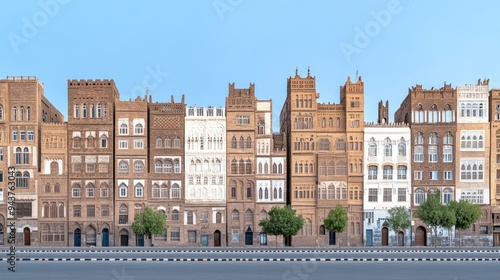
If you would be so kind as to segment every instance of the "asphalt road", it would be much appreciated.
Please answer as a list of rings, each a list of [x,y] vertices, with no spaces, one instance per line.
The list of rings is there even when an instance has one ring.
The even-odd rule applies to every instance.
[[[275,280],[344,279],[396,279],[421,280],[425,279],[440,280],[481,279],[497,279],[500,272],[499,262],[372,262],[341,262],[337,263],[315,262],[209,262],[200,262],[196,263],[184,262],[40,262],[31,262],[18,262],[16,272],[8,272],[4,264],[0,264],[0,279],[14,280],[19,279],[30,279],[77,280],[81,279],[104,280],[138,280],[171,279],[180,280],[205,279],[224,280],[271,279]]]

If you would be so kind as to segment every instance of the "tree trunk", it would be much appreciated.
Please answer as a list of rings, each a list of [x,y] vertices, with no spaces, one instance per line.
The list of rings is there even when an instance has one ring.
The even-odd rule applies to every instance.
[[[275,238],[276,240],[276,244],[275,245],[277,250],[278,246],[277,247],[278,243],[278,236],[276,234]]]

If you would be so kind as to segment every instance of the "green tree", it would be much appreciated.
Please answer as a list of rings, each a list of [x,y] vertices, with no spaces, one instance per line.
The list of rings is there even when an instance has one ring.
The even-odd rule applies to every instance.
[[[398,236],[398,232],[401,231],[405,232],[407,228],[409,228],[411,224],[409,217],[408,209],[406,207],[402,206],[397,206],[399,207],[394,207],[388,210],[389,215],[386,221],[388,224],[390,229],[394,231],[396,237]],[[399,244],[398,240],[396,244]]]
[[[163,212],[159,211],[155,211],[151,208],[146,206],[143,211],[135,214],[134,221],[131,226],[135,234],[140,235],[147,235],[150,239],[152,234],[162,234],[166,231],[167,227],[166,222],[166,216]]]
[[[437,248],[437,236],[439,227],[448,228],[448,229],[452,228],[456,221],[454,213],[448,205],[443,205],[441,202],[440,192],[438,191],[433,192],[429,191],[427,195],[427,200],[423,203],[421,203],[419,208],[416,211],[415,215],[430,227],[434,235],[434,244]]]
[[[329,232],[342,233],[345,229],[347,226],[348,221],[347,210],[343,208],[340,204],[336,204],[338,205],[333,209],[330,209],[330,211],[327,218],[325,218],[323,222],[324,222],[325,229],[329,231]],[[337,242],[337,246],[339,247],[339,242]]]
[[[277,246],[277,237],[280,236],[286,237],[296,235],[301,228],[303,227],[304,221],[303,217],[301,215],[297,216],[296,211],[289,205],[283,207],[273,206],[271,210],[268,213],[268,218],[260,221],[259,225],[265,233],[276,236],[276,248]]]
[[[449,205],[455,215],[456,219],[455,226],[455,230],[463,230],[470,228],[472,224],[473,224],[482,216],[482,212],[479,206],[480,205],[472,204],[465,200],[457,201],[451,201]],[[461,236],[459,236],[459,248],[461,245]]]

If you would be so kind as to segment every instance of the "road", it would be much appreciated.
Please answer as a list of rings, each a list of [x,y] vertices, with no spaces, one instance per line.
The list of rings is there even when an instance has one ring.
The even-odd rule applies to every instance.
[[[16,262],[16,272],[8,272],[5,251],[0,249],[0,279],[69,279],[73,280],[84,279],[129,280],[152,279],[236,279],[240,280],[251,279],[276,279],[291,280],[324,279],[444,279],[450,280],[467,279],[497,279],[500,274],[500,251],[495,249],[439,249],[435,251],[427,249],[354,249],[335,250],[315,249],[269,250],[262,251],[253,249],[193,249],[129,248],[125,251],[121,248],[108,248],[102,252],[102,248],[81,249],[88,252],[73,252],[72,248],[41,249],[38,253],[36,249],[21,249],[16,254],[17,259],[25,259]]]

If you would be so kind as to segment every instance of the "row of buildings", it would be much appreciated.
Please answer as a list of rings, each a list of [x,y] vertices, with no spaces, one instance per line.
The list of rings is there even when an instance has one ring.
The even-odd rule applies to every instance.
[[[487,80],[479,80],[477,84],[452,87],[446,83],[441,89],[423,89],[420,84],[410,88],[408,94],[395,114],[394,122],[390,122],[388,103],[378,103],[378,121],[364,122],[364,85],[362,79],[348,80],[340,88],[340,103],[319,103],[315,76],[301,77],[297,72],[287,80],[287,94],[279,118],[279,133],[273,133],[272,100],[257,100],[254,83],[247,88],[237,88],[231,83],[224,107],[187,106],[184,101],[156,102],[148,95],[127,101],[121,100],[113,80],[68,80],[68,120],[45,98],[43,86],[35,77],[19,77],[0,80],[0,246],[7,245],[7,224],[15,221],[17,246],[144,246],[144,236],[138,236],[130,229],[135,215],[147,206],[166,213],[168,228],[164,234],[152,236],[151,242],[158,246],[263,246],[277,243],[295,246],[326,246],[338,243],[350,246],[411,245],[454,244],[454,232],[442,230],[437,240],[433,240],[425,224],[413,217],[414,210],[425,200],[428,191],[439,190],[444,204],[454,200],[464,199],[481,206],[484,216],[464,234],[464,245],[500,245],[500,188],[496,188],[500,173],[500,129],[500,90],[489,89]],[[298,235],[286,240],[269,238],[258,225],[272,207],[290,204],[306,221]],[[387,210],[395,206],[407,206],[412,217],[412,227],[405,232],[389,232],[386,222]],[[338,203],[348,210],[349,225],[343,233],[329,233],[322,221]],[[8,167],[15,168],[15,212],[8,212]]]

